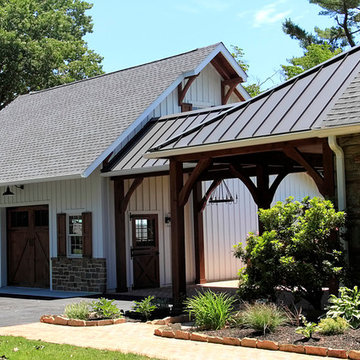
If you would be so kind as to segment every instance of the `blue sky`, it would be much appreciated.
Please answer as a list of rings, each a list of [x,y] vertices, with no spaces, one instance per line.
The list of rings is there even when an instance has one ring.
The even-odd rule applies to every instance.
[[[283,21],[287,16],[310,32],[315,25],[322,27],[332,25],[332,20],[325,16],[317,15],[321,8],[310,4],[308,0],[184,0],[139,0],[135,1],[113,0],[87,0],[95,5],[89,13],[93,18],[95,31],[87,36],[88,45],[104,57],[103,65],[106,72],[113,71],[144,63],[222,41],[230,50],[230,45],[237,45],[244,50],[246,59],[250,66],[248,73],[251,81],[264,80],[279,70],[281,64],[286,64],[286,59],[303,54],[297,42],[283,33],[281,27]],[[280,74],[273,77],[275,83],[280,82]],[[265,87],[270,87],[275,84],[268,81]]]

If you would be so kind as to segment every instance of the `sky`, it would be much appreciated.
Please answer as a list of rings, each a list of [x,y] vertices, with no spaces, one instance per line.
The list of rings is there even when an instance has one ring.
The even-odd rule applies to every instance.
[[[323,28],[333,24],[333,20],[326,16],[319,16],[320,6],[309,4],[309,0],[159,0],[139,0],[135,1],[121,0],[87,0],[93,4],[93,8],[87,13],[93,17],[94,26],[93,33],[86,36],[89,47],[104,57],[103,68],[106,72],[114,71],[141,64],[213,44],[222,41],[230,51],[233,44],[242,48],[245,54],[244,58],[250,66],[248,73],[250,82],[262,82],[273,75],[262,87],[268,88],[283,81],[279,72],[280,64],[286,64],[289,58],[302,55],[302,51],[297,42],[282,32],[282,23],[286,17],[310,31],[316,26]]]

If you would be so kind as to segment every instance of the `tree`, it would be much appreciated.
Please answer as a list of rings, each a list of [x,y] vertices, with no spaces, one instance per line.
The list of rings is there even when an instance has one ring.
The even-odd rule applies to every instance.
[[[345,216],[343,212],[336,212],[330,201],[317,198],[310,199],[305,197],[300,203],[290,198],[284,203],[279,202],[270,209],[260,209],[259,218],[263,225],[265,231],[260,235],[250,234],[247,239],[247,244],[244,250],[241,243],[235,246],[234,256],[242,259],[247,266],[240,271],[240,295],[243,299],[270,298],[274,301],[277,290],[281,288],[289,289],[295,294],[308,300],[316,309],[320,309],[322,287],[335,279],[339,280],[344,274],[344,261],[339,238],[335,236],[331,236],[331,232],[335,230],[343,224]]]
[[[341,49],[332,49],[331,45],[326,43],[324,44],[312,44],[308,45],[304,54],[302,57],[295,57],[289,60],[291,65],[281,65],[286,79],[289,79],[327,60],[340,53],[341,53]]]
[[[86,10],[91,9],[92,5],[82,0],[0,0],[0,47],[1,51],[0,64],[0,109],[4,107],[17,96],[28,92],[82,79],[103,73],[101,63],[103,58],[89,48],[83,38],[86,34],[92,32],[92,20],[90,16],[85,15]]]

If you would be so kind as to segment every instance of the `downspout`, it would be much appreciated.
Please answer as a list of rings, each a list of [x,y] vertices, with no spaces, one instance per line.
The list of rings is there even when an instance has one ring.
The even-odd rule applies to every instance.
[[[328,142],[330,149],[334,152],[336,160],[336,168],[337,186],[337,190],[338,210],[343,212],[346,208],[346,190],[345,167],[345,159],[343,149],[338,145],[337,141],[336,136],[328,136]],[[346,229],[342,228],[340,230],[340,235],[344,249],[345,253],[345,257],[347,262],[349,261],[349,251],[348,242],[344,240],[343,235]]]

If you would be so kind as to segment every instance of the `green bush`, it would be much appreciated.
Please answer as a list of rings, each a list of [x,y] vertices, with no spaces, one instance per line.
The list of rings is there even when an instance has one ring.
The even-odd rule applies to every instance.
[[[153,305],[154,297],[155,296],[148,296],[148,297],[139,302],[137,301],[133,302],[136,304],[133,306],[133,310],[136,312],[141,314],[148,320],[151,315],[151,313],[157,309],[157,307],[154,303]]]
[[[88,320],[90,312],[90,305],[88,302],[82,301],[82,302],[70,304],[66,305],[64,312],[64,315],[69,318],[73,319]]]
[[[189,314],[189,315],[194,317],[196,327],[197,326],[206,329],[211,329],[215,330],[223,328],[230,318],[235,298],[224,293],[215,293],[210,290],[203,293],[197,292],[197,295],[191,298],[187,298],[185,301],[185,309]]]
[[[288,319],[284,311],[280,309],[274,304],[256,303],[252,305],[248,304],[245,305],[245,309],[242,314],[242,319],[245,326],[255,330],[256,331],[265,333],[268,332],[274,332],[277,327],[287,323]]]
[[[307,339],[308,339],[312,338],[313,334],[318,330],[318,327],[316,323],[312,322],[308,322],[304,316],[302,316],[302,321],[304,325],[305,326],[300,326],[295,329],[295,332],[302,335]]]
[[[360,292],[357,286],[351,289],[342,286],[339,290],[339,298],[334,295],[330,295],[329,302],[330,304],[327,308],[327,312],[326,316],[332,318],[336,318],[340,317],[348,321],[351,327],[356,329],[360,327]]]
[[[247,244],[244,249],[241,243],[235,246],[234,255],[242,260],[247,266],[240,270],[240,281],[239,294],[242,299],[269,298],[274,301],[276,292],[281,287],[292,289],[295,295],[306,299],[317,309],[321,308],[322,287],[334,279],[341,279],[344,274],[344,261],[338,237],[331,237],[330,234],[344,223],[345,214],[341,212],[336,212],[331,202],[318,198],[304,198],[300,203],[290,198],[284,203],[278,202],[272,209],[259,209],[259,218],[265,231],[260,235],[250,234],[247,239]]]
[[[343,334],[349,327],[350,326],[348,322],[344,319],[340,317],[334,319],[332,318],[326,318],[321,320],[318,325],[317,330],[320,333],[326,335],[330,335]]]
[[[109,300],[105,298],[101,298],[92,302],[92,308],[98,318],[110,318],[119,317],[120,315],[120,311],[114,303],[113,304],[114,300]]]

